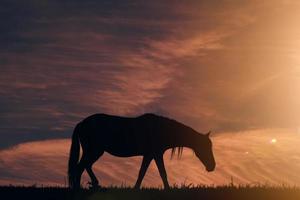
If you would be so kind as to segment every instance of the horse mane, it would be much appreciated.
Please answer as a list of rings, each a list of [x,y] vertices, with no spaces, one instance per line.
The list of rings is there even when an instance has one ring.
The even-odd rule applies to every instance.
[[[189,128],[187,129],[191,129],[191,128],[171,118],[167,117],[152,113],[145,113],[142,115],[136,117],[143,118],[158,118],[166,120],[169,122],[171,122],[182,127]],[[170,157],[172,160],[177,153],[177,159],[181,159],[183,152],[183,148],[184,150],[183,146],[178,146],[180,147],[175,147],[171,148],[171,157]],[[195,156],[195,152],[193,150],[193,152]]]
[[[176,148],[177,150],[177,157],[179,160],[182,156],[183,151],[183,147],[174,147],[173,149],[172,147],[171,154],[171,159],[173,159],[173,158],[176,153]]]

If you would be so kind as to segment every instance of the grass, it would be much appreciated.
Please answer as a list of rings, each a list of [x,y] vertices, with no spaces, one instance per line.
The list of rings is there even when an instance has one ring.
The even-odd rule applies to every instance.
[[[67,188],[61,187],[39,187],[33,186],[29,187],[15,186],[0,186],[0,199],[4,199],[33,200],[37,199],[41,200],[66,199],[72,199],[77,200],[81,199],[94,200],[115,200],[119,199],[126,200],[138,200],[136,199],[151,200],[169,199],[176,200],[193,200],[197,199],[222,200],[277,200],[300,200],[300,187],[276,186],[257,185],[255,186],[246,185],[236,186],[232,185],[215,187],[201,186],[184,186],[175,186],[169,190],[165,190],[156,188],[145,188],[138,190],[126,187],[111,187],[92,190],[93,189],[82,189],[78,191],[73,191]]]

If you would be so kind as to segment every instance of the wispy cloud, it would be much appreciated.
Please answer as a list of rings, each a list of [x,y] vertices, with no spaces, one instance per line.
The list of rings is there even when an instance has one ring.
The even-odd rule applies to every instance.
[[[212,137],[215,157],[217,164],[216,171],[209,173],[206,172],[204,167],[200,161],[196,158],[190,150],[184,149],[183,157],[179,160],[174,159],[170,161],[170,151],[164,155],[170,184],[211,184],[218,185],[229,184],[232,177],[235,184],[277,184],[300,185],[299,164],[300,154],[298,146],[300,139],[299,134],[293,130],[272,130],[265,130],[220,134]],[[12,149],[0,151],[0,184],[23,184],[30,185],[34,184],[57,185],[64,185],[66,180],[66,175],[67,163],[70,141],[68,140],[48,140],[50,141],[28,143],[22,144]],[[102,185],[108,186],[125,184],[131,186],[135,183],[141,161],[141,157],[125,158],[119,158],[104,154],[104,156],[95,164],[93,168]],[[163,186],[154,162],[152,162],[146,175],[143,186]],[[85,172],[83,182],[84,185],[90,180]],[[271,142],[275,137],[276,143]]]
[[[144,3],[123,1],[116,4],[90,1],[84,5],[78,1],[62,5],[59,1],[30,1],[25,4],[13,1],[4,1],[5,5],[0,12],[2,28],[0,40],[0,138],[0,148],[30,140],[66,137],[70,135],[75,124],[87,115],[98,112],[122,115],[133,116],[146,112],[156,112],[173,117],[198,129],[212,129],[216,131],[274,127],[299,127],[300,121],[292,118],[300,113],[296,95],[292,95],[290,91],[298,89],[299,81],[290,71],[290,65],[294,68],[299,65],[296,40],[299,34],[297,17],[295,6],[278,1],[267,2],[253,1],[245,3],[222,1],[192,1],[184,5],[176,2],[158,2]],[[280,93],[287,97],[270,105],[271,99],[278,99]],[[274,79],[274,74],[285,74]]]

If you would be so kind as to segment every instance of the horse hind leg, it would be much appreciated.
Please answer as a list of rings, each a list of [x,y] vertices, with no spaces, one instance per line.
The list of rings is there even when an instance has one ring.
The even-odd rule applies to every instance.
[[[104,151],[102,151],[98,153],[97,154],[93,153],[84,152],[82,157],[79,163],[78,168],[78,174],[79,180],[85,168],[91,180],[90,185],[91,183],[92,187],[98,187],[99,182],[92,169],[92,165],[98,160],[101,155],[103,155]]]
[[[94,188],[98,187],[99,186],[99,182],[92,169],[92,168],[91,164],[90,166],[87,166],[86,169],[87,172],[90,177],[91,180],[90,185]]]
[[[92,165],[103,155],[104,151],[100,151],[102,152],[91,154],[89,154],[89,155],[86,166],[85,168],[88,174],[89,175],[91,180],[90,185],[94,188],[99,187],[99,182],[97,178],[92,169]]]

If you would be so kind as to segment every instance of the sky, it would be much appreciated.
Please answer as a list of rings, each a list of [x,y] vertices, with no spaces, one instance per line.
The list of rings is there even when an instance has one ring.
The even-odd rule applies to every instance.
[[[258,130],[252,131],[216,134],[212,138],[214,149],[215,159],[217,163],[216,168],[213,172],[206,172],[204,165],[198,160],[191,150],[185,148],[181,159],[171,158],[171,152],[167,151],[164,155],[165,163],[169,184],[180,186],[181,184],[190,185],[200,185],[219,186],[232,184],[237,185],[245,185],[294,186],[300,186],[300,151],[299,147],[300,137],[299,133],[285,130]],[[67,186],[67,164],[70,142],[68,139],[40,141],[25,143],[21,144],[12,148],[0,151],[0,185],[6,185],[10,184],[21,185],[33,185],[40,186],[44,185],[59,186]],[[138,173],[142,158],[138,157],[123,158],[110,156],[106,153],[93,165],[93,169],[102,186],[134,186]],[[153,160],[142,183],[142,187],[158,187],[162,188],[163,183]],[[84,171],[82,183],[82,187],[87,187],[89,179],[87,174]]]
[[[182,122],[201,132],[211,131],[216,135],[238,133],[242,136],[254,130],[263,137],[271,132],[292,133],[297,134],[300,130],[300,103],[299,99],[300,79],[300,11],[300,3],[296,0],[239,1],[235,0],[167,1],[84,1],[30,0],[26,1],[4,0],[0,4],[0,148],[4,153],[8,150],[17,152],[31,142],[43,140],[48,145],[53,139],[68,142],[74,127],[80,120],[94,113],[103,113],[126,116],[137,116],[146,112],[150,112],[170,117]]]

